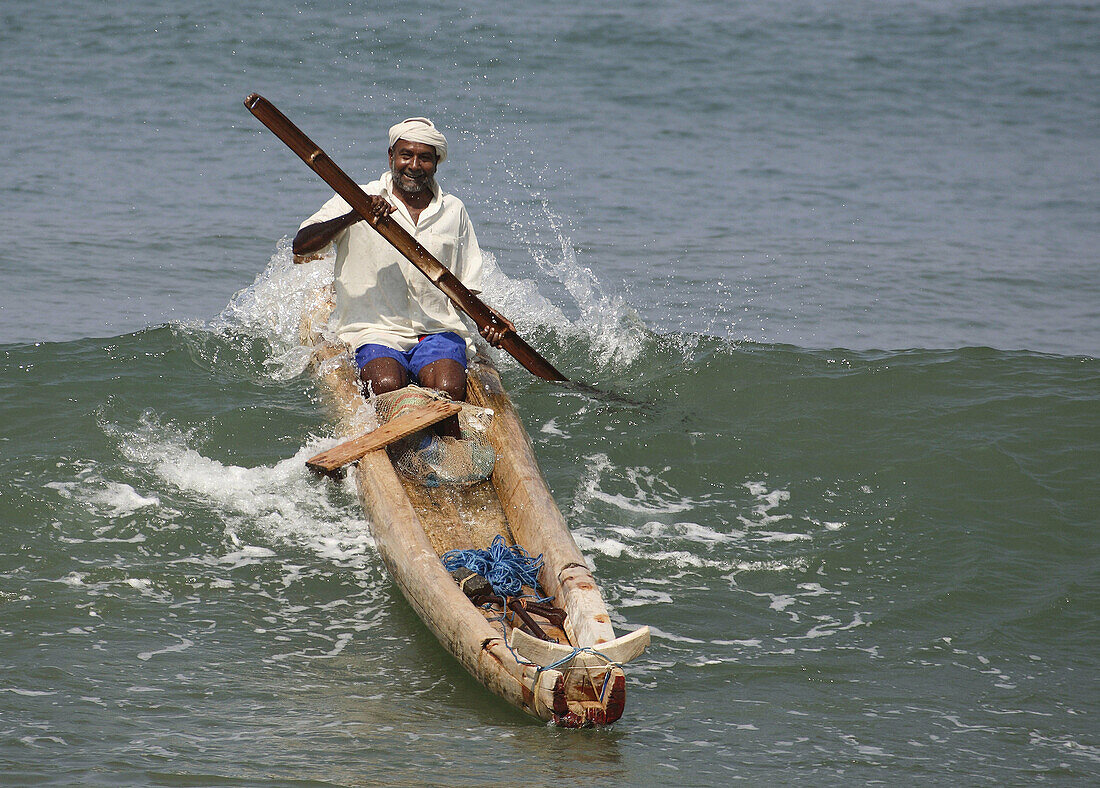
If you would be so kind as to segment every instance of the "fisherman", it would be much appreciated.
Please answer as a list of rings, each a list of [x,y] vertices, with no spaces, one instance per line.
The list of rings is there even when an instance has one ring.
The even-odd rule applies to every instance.
[[[396,390],[412,382],[445,392],[455,401],[465,401],[467,356],[473,349],[472,335],[451,301],[337,194],[302,224],[291,246],[296,257],[320,253],[330,242],[335,242],[336,331],[339,338],[353,348],[364,389],[377,395]],[[447,140],[429,119],[413,116],[389,128],[388,171],[362,188],[370,197],[370,209],[375,217],[390,216],[475,294],[481,291],[483,260],[476,236],[463,203],[456,197],[441,190],[434,177],[438,166],[447,158]],[[497,348],[507,330],[515,330],[512,323],[492,309],[501,324],[482,327],[481,334]],[[460,438],[456,417],[441,423],[440,434]]]

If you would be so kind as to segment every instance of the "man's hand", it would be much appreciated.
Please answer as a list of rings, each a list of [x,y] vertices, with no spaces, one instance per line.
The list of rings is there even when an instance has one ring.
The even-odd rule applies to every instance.
[[[369,195],[371,213],[377,218],[381,218],[390,214],[396,209],[390,202],[380,195]]]
[[[516,330],[513,323],[494,309],[489,306],[489,310],[498,323],[497,325],[491,324],[484,326],[480,331],[481,335],[494,347],[499,347],[502,340],[508,331],[515,332]]]

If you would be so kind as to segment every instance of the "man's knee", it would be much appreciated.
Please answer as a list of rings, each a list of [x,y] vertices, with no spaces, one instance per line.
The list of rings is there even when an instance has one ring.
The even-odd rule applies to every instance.
[[[360,370],[360,379],[366,387],[376,395],[384,394],[404,387],[408,382],[407,375],[401,366],[389,358],[382,358],[371,361]]]
[[[441,359],[425,366],[419,373],[418,378],[421,384],[427,387],[443,391],[456,401],[464,401],[466,396],[466,370],[458,362],[448,359]]]

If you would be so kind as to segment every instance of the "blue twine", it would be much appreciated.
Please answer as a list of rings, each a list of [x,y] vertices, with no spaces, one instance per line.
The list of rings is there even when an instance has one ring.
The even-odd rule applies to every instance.
[[[469,549],[448,551],[441,557],[447,571],[465,568],[485,578],[490,584],[496,594],[502,597],[520,596],[524,585],[537,589],[538,573],[543,563],[543,555],[533,558],[521,545],[508,546],[503,537],[498,534],[493,540],[488,550]]]
[[[489,550],[450,550],[441,557],[448,572],[463,566],[489,579],[478,567],[483,568],[492,573],[497,565],[493,559],[493,551],[504,557],[501,565],[511,565],[512,559],[504,555],[507,551],[521,567],[531,567],[531,573],[523,582],[534,588],[538,570],[542,564],[542,554],[534,559],[519,545],[509,549],[501,536],[497,534]],[[500,624],[502,632],[502,642],[517,663],[535,668],[535,684],[543,671],[558,669],[570,663],[581,654],[588,653],[603,659],[607,666],[598,698],[603,699],[612,675],[611,668],[623,668],[622,663],[615,662],[601,652],[591,647],[573,647],[570,653],[548,665],[540,665],[527,659],[513,648],[507,637],[506,620],[509,614],[506,609],[500,616],[492,619]],[[504,596],[490,578],[490,583],[498,595]],[[517,584],[516,589],[517,595],[521,589]],[[488,610],[492,605],[484,605]],[[573,669],[570,665],[566,670]]]
[[[505,618],[503,614],[499,619],[504,636],[503,643],[517,663],[529,666],[535,667],[535,684],[537,685],[539,677],[544,670],[555,670],[569,664],[578,656],[585,653],[594,655],[604,660],[607,666],[601,688],[598,697],[602,700],[606,693],[607,687],[612,675],[612,668],[623,668],[622,663],[615,662],[601,652],[591,647],[573,647],[572,651],[560,659],[546,665],[540,665],[529,660],[514,649],[508,640],[505,624]],[[564,669],[569,670],[575,669],[570,665]]]

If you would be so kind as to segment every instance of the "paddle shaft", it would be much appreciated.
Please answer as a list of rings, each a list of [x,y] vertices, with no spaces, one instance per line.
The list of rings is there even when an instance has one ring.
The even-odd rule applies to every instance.
[[[377,217],[370,209],[370,200],[367,194],[314,143],[270,102],[257,94],[251,94],[243,102],[251,113],[293,151],[362,217],[373,228],[401,253],[481,329],[490,326],[505,328],[493,312],[426,249],[390,216]],[[534,375],[552,381],[568,380],[512,330],[506,330],[499,345]]]

